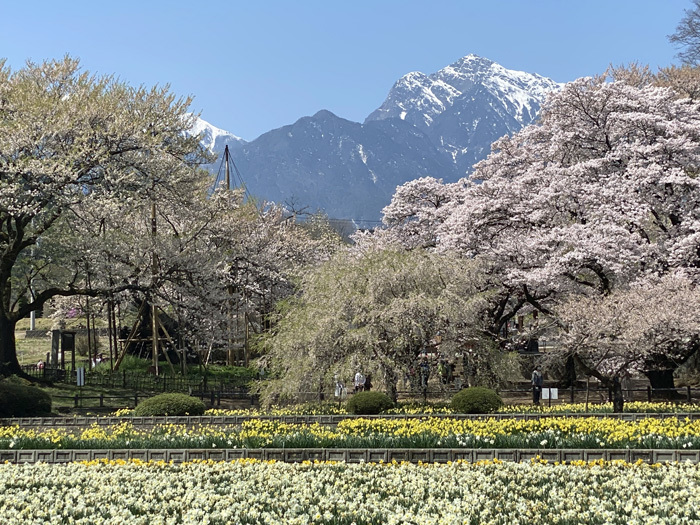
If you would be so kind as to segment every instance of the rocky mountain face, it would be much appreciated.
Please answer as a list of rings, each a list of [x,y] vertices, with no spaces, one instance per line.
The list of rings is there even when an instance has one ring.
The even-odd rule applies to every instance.
[[[380,107],[369,115],[362,124],[343,119],[323,110],[310,117],[303,117],[293,124],[266,133],[249,143],[201,121],[205,146],[220,154],[227,142],[234,160],[250,193],[265,200],[322,210],[331,217],[356,219],[360,227],[365,226],[362,221],[378,221],[384,206],[388,204],[397,186],[409,180],[429,175],[452,182],[468,174],[473,164],[487,156],[493,141],[532,122],[548,92],[558,89],[559,85],[547,78],[527,73],[508,70],[487,59],[470,55],[430,75],[417,72],[409,73],[397,81]],[[218,171],[219,161],[211,167]]]
[[[441,151],[450,155],[460,176],[469,173],[473,164],[489,155],[491,143],[505,134],[512,134],[533,121],[548,93],[559,88],[557,83],[539,75],[509,70],[490,60],[473,55],[469,55],[429,76],[419,72],[409,73],[396,82],[382,106],[369,115],[365,121],[397,118],[411,123],[426,134]]]
[[[450,158],[437,150],[427,135],[409,123],[396,119],[388,119],[361,124],[340,118],[330,112],[323,110],[310,117],[301,118],[293,124],[268,132],[251,142],[231,149],[234,160],[251,194],[282,204],[309,207],[308,211],[324,210],[330,217],[375,221],[379,219],[379,212],[389,202],[397,186],[410,179],[431,174],[454,178],[454,166]]]

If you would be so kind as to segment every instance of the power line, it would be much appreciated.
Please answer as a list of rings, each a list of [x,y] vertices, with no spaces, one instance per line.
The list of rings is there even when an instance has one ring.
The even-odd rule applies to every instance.
[[[228,161],[233,168],[234,172],[234,185],[244,189],[244,194],[248,200],[254,200],[247,188],[240,172],[229,150]],[[214,184],[214,189],[224,180],[222,176],[222,171],[227,161],[227,157],[225,154],[221,161]],[[228,149],[228,144],[226,144],[226,148]]]
[[[364,224],[370,224],[379,225],[383,224],[382,221],[377,220],[361,219],[339,218],[327,218],[328,222],[349,222],[357,224],[361,223]]]

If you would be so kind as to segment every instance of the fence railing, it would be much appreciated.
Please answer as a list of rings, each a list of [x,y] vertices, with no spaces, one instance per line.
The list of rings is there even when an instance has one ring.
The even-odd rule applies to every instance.
[[[120,388],[138,391],[177,392],[196,394],[201,392],[237,390],[246,389],[247,378],[233,379],[225,379],[203,376],[173,376],[165,374],[157,376],[151,374],[124,370],[105,374],[86,372],[85,377],[85,386],[108,388]],[[57,382],[76,383],[77,375],[75,371],[62,369],[58,367],[50,366],[37,367],[36,365],[22,367],[23,371],[31,376]]]
[[[610,389],[596,385],[585,388],[568,387],[570,388],[543,387],[540,398],[540,404],[549,406],[564,403],[583,403],[598,404],[612,401],[612,394]],[[625,388],[621,391],[625,402],[638,401],[663,401],[693,403],[700,403],[700,388],[694,388],[690,386],[681,386],[674,388],[653,388],[648,385],[644,387]],[[502,389],[498,391],[501,396],[518,403],[532,403],[532,388],[519,388],[517,389]],[[556,397],[551,396],[556,390]]]
[[[612,401],[609,390],[596,384],[588,387],[571,387],[567,388],[544,387],[540,397],[540,405],[550,406],[566,403],[587,403],[594,405]],[[652,389],[650,385],[642,388],[623,388],[623,395],[625,402],[636,401],[668,401],[676,403],[700,403],[700,388],[685,386],[674,388],[662,388]],[[429,385],[433,388],[426,389],[420,388],[401,389],[397,391],[399,400],[410,400],[427,403],[448,401],[461,389],[454,385],[441,385],[437,388],[433,385]],[[507,404],[533,404],[533,389],[529,387],[518,387],[496,390]],[[352,395],[352,391],[341,397],[336,397],[332,394],[307,391],[298,393],[290,398],[289,404],[293,404],[297,401],[313,402],[318,401],[333,401],[340,402]],[[556,389],[556,398],[552,400],[552,393]]]
[[[134,408],[146,399],[153,396],[155,393],[144,393],[134,392],[133,394],[115,395],[108,395],[104,394],[96,395],[82,395],[81,393],[70,396],[52,395],[53,400],[66,400],[73,401],[73,408],[102,408],[106,409],[123,408]],[[228,399],[243,400],[245,405],[254,406],[257,402],[257,396],[251,394],[245,389],[238,390],[219,390],[201,391],[191,394],[206,402],[211,406],[221,406],[221,401]]]
[[[480,461],[491,461],[528,462],[539,459],[551,462],[594,461],[622,461],[629,463],[643,462],[648,463],[681,462],[700,463],[700,450],[642,449],[638,450],[606,449],[413,449],[358,449],[274,448],[238,449],[71,449],[39,450],[0,450],[0,461],[12,463],[66,463],[101,460],[124,460],[157,461],[177,463],[196,460],[220,461],[231,461],[247,458],[268,461],[295,463],[319,461],[329,461],[351,463],[380,463],[405,462],[429,464],[462,461],[473,463]]]
[[[163,375],[157,376],[141,372],[121,371],[108,374],[90,373],[85,374],[85,385],[94,387],[127,389],[136,392],[143,398],[145,393],[172,392],[186,393],[208,401],[213,405],[220,405],[222,399],[248,399],[255,402],[243,380],[224,380],[202,376],[196,377]],[[588,403],[593,405],[611,401],[611,392],[597,383],[584,387],[576,386],[556,389],[556,398],[552,397],[555,392],[545,385],[539,404],[550,406],[565,403]],[[671,402],[700,403],[700,389],[688,386],[654,389],[650,386],[622,389],[625,402],[662,400]],[[448,401],[462,386],[454,384],[429,384],[430,388],[412,387],[401,389],[397,392],[400,399],[411,399],[425,402]],[[76,372],[52,366],[39,367],[32,365],[22,367],[27,374],[53,381],[76,383]],[[532,403],[532,388],[520,386],[516,388],[498,389],[499,393],[508,404],[523,404]],[[331,401],[340,402],[347,397],[338,398],[331,393],[308,392],[297,392],[294,401]],[[122,396],[102,396],[99,406],[104,406],[104,400],[111,398],[127,399],[137,405],[139,398],[130,394]]]

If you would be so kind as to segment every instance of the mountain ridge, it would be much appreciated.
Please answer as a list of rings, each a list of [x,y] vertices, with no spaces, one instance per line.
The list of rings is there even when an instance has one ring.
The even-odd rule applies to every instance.
[[[350,218],[366,221],[379,220],[382,208],[389,203],[397,185],[421,177],[430,175],[451,183],[467,175],[474,164],[488,155],[491,143],[505,134],[512,134],[533,121],[548,93],[561,88],[561,84],[540,75],[507,69],[491,60],[473,55],[468,55],[433,73],[410,72],[398,79],[381,105],[360,123],[344,119],[325,109],[299,119],[293,123],[267,132],[250,142],[202,121],[203,145],[220,154],[227,142],[250,194],[281,204],[293,200],[313,210],[321,210],[335,218]]]

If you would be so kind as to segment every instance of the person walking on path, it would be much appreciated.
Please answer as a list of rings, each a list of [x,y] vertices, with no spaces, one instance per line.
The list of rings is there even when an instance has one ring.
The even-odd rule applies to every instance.
[[[543,382],[543,377],[541,373],[538,369],[536,366],[533,372],[531,380],[533,391],[533,402],[535,405],[539,405]]]

